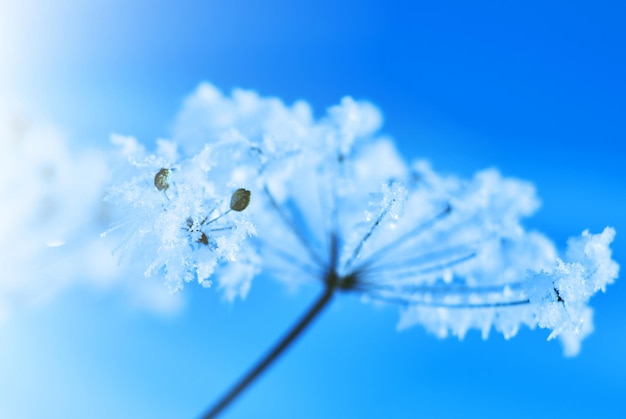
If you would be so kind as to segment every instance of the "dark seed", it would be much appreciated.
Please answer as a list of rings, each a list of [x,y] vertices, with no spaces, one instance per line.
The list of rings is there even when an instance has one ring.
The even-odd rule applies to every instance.
[[[163,168],[159,170],[159,172],[155,175],[154,182],[154,183],[156,187],[159,191],[163,191],[168,189],[170,185],[167,181],[169,176],[170,170],[166,168]]]
[[[239,212],[245,210],[249,204],[251,195],[250,191],[242,188],[235,190],[231,197],[230,209],[234,211],[238,211]]]
[[[202,231],[201,236],[197,241],[199,243],[203,243],[201,244],[207,245],[209,244],[207,235],[203,232]]]

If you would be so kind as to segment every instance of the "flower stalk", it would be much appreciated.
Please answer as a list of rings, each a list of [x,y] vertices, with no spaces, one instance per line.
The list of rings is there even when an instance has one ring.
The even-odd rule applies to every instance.
[[[209,419],[216,418],[225,409],[253,383],[302,333],[330,302],[336,288],[328,282],[325,287],[324,291],[315,302],[300,319],[275,345],[269,352],[265,355],[225,394],[201,417],[204,419]]]

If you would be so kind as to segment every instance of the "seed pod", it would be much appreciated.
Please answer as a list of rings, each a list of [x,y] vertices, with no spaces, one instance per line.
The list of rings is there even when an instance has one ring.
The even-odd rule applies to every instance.
[[[208,237],[204,232],[201,232],[201,235],[199,239],[197,239],[197,242],[202,244],[207,245],[209,244]]]
[[[156,187],[159,191],[163,191],[168,189],[170,185],[167,181],[169,176],[170,170],[170,169],[165,168],[161,168],[157,174],[156,174],[154,179],[154,183]]]
[[[251,194],[250,191],[242,188],[240,188],[233,193],[231,197],[230,208],[231,210],[240,212],[246,209],[250,202],[250,198]]]

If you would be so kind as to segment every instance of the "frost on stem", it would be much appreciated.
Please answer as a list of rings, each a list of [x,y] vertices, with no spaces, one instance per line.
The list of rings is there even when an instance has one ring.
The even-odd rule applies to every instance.
[[[242,143],[224,142],[205,147],[201,152],[188,159],[179,159],[171,143],[161,142],[156,155],[148,155],[133,139],[116,137],[116,141],[133,152],[127,154],[131,170],[120,174],[125,180],[110,188],[107,199],[119,207],[122,220],[112,227],[107,234],[116,230],[124,230],[126,234],[119,249],[123,260],[131,259],[143,265],[145,276],[163,275],[168,286],[173,290],[179,290],[185,282],[196,280],[206,288],[212,284],[211,278],[217,269],[224,270],[226,264],[233,264],[229,269],[230,283],[221,280],[220,284],[226,291],[227,298],[231,299],[238,295],[245,295],[252,277],[256,272],[256,255],[246,243],[247,238],[255,234],[255,229],[244,211],[250,202],[251,193],[248,189],[232,187],[239,181],[247,181],[231,163],[226,164],[223,157],[246,146]],[[161,150],[169,146],[169,153]]]

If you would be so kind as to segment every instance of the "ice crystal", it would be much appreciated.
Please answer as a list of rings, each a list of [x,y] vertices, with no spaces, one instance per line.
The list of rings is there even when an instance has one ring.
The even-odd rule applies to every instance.
[[[160,141],[157,154],[149,155],[131,138],[116,136],[112,139],[124,150],[134,172],[131,179],[111,187],[107,199],[123,209],[125,218],[110,230],[124,229],[127,235],[121,246],[120,252],[124,258],[136,260],[145,265],[145,275],[163,274],[167,284],[174,291],[180,289],[184,283],[195,279],[204,286],[210,286],[212,274],[226,262],[236,263],[239,268],[230,268],[231,276],[239,278],[228,287],[227,297],[231,299],[246,292],[255,269],[245,265],[256,259],[245,243],[246,238],[255,234],[255,228],[244,211],[252,199],[250,190],[241,187],[246,177],[227,158],[237,161],[242,143],[235,141],[225,140],[207,146],[193,157],[180,160],[171,142]]]

